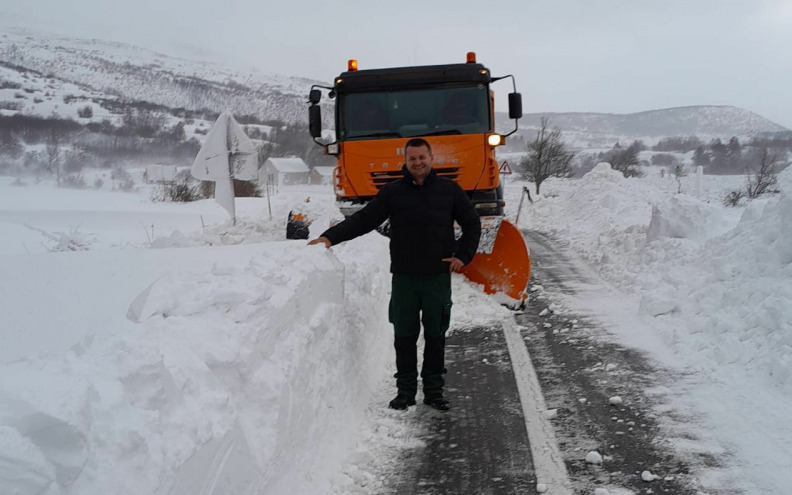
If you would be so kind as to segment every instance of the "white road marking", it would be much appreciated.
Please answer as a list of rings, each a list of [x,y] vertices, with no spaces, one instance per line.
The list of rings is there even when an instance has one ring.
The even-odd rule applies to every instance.
[[[532,454],[533,462],[538,484],[547,485],[547,495],[574,495],[564,461],[556,438],[554,429],[546,415],[547,408],[535,370],[517,324],[513,321],[508,320],[502,325],[516,380]]]

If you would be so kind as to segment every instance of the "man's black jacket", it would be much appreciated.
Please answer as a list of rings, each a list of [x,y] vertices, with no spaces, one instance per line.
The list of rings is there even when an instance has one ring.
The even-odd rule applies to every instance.
[[[449,272],[449,263],[441,260],[453,255],[467,265],[472,260],[478,246],[481,230],[479,217],[468,197],[459,185],[447,178],[439,177],[433,168],[421,187],[404,167],[404,177],[383,187],[374,199],[363,208],[342,222],[325,231],[321,236],[328,238],[333,245],[352,239],[371,231],[390,218],[390,237],[391,273],[436,274]],[[461,226],[463,235],[457,243],[454,238],[454,220]]]

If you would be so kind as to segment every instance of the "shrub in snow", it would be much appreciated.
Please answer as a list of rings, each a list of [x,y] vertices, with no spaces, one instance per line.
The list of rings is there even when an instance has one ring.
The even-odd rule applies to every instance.
[[[174,202],[190,202],[202,199],[201,191],[198,185],[192,185],[188,179],[180,179],[176,181],[159,185],[152,191],[151,200],[158,202],[163,202],[167,201]]]
[[[233,179],[234,189],[234,196],[238,198],[241,197],[261,197],[261,192],[259,191],[257,183],[250,181],[241,180]]]
[[[26,225],[29,229],[39,232],[46,238],[45,245],[48,251],[53,252],[82,251],[89,250],[91,244],[97,241],[93,234],[88,234],[79,232],[79,226],[71,229],[69,233],[61,232],[51,233],[39,228]]]
[[[678,162],[675,156],[667,153],[660,153],[652,155],[650,160],[652,165],[659,166],[673,165]]]
[[[83,176],[78,174],[72,174],[68,175],[62,179],[61,184],[64,187],[72,188],[77,189],[84,189],[87,185]]]
[[[21,84],[16,82],[4,80],[0,80],[0,89],[21,89]]]
[[[780,156],[776,153],[770,153],[766,147],[759,151],[755,160],[756,164],[753,167],[753,174],[747,177],[746,192],[749,198],[753,199],[765,193],[778,192],[776,187],[778,180],[777,164],[780,160]]]
[[[82,118],[89,118],[93,117],[93,110],[91,106],[90,105],[86,105],[86,106],[80,108],[77,112],[79,117]]]
[[[724,196],[723,201],[724,206],[729,206],[734,207],[739,205],[745,197],[744,191],[740,190],[731,190]]]
[[[116,189],[116,186],[119,190],[127,192],[130,191],[134,188],[134,182],[130,174],[124,169],[119,167],[114,169],[111,173],[111,178],[114,182],[113,189]]]
[[[776,165],[780,160],[779,154],[774,153],[770,153],[766,147],[756,153],[755,164],[752,168],[753,174],[747,173],[745,187],[741,190],[737,190],[729,191],[724,198],[724,205],[729,206],[737,206],[742,198],[754,199],[766,193],[775,193],[779,192],[777,187],[778,183],[778,174]]]

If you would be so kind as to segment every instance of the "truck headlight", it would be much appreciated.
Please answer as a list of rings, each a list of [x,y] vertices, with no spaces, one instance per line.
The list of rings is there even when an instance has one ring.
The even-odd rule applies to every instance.
[[[493,147],[503,144],[504,139],[502,135],[496,134],[490,134],[487,139],[489,145]]]

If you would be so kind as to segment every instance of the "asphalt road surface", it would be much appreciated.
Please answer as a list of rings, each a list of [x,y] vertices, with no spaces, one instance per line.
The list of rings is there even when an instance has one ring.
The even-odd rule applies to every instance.
[[[640,493],[684,495],[697,493],[696,468],[717,466],[717,460],[703,456],[681,459],[670,449],[655,409],[657,397],[647,397],[645,391],[656,384],[673,383],[674,376],[654,365],[649,357],[613,343],[606,329],[593,315],[565,313],[539,315],[552,302],[540,294],[560,293],[570,297],[586,297],[587,291],[597,290],[596,283],[576,268],[550,238],[524,231],[531,250],[533,269],[532,284],[541,284],[546,290],[533,294],[527,308],[514,316],[536,372],[548,408],[557,410],[551,421],[569,477],[571,493],[590,495],[597,488],[609,489],[611,494]],[[407,495],[465,494],[488,495],[537,493],[537,482],[522,404],[502,327],[497,323],[487,327],[457,329],[449,335],[447,349],[448,376],[446,397],[451,401],[452,410],[442,414],[419,403],[417,413],[409,421],[420,421],[426,428],[425,447],[407,452],[398,460],[398,477],[390,483],[387,492]],[[595,450],[605,458],[601,465],[586,462],[586,454]],[[646,470],[659,477],[646,482],[641,475]],[[621,396],[622,404],[610,404],[610,397]]]
[[[447,341],[447,365],[449,372],[445,396],[451,401],[452,411],[441,412],[430,409],[419,402],[420,420],[429,425],[429,434],[424,440],[428,445],[405,460],[402,479],[395,493],[431,495],[476,494],[486,495],[534,493],[535,481],[528,438],[514,375],[504,337],[500,328],[485,328],[477,327],[454,332]]]

